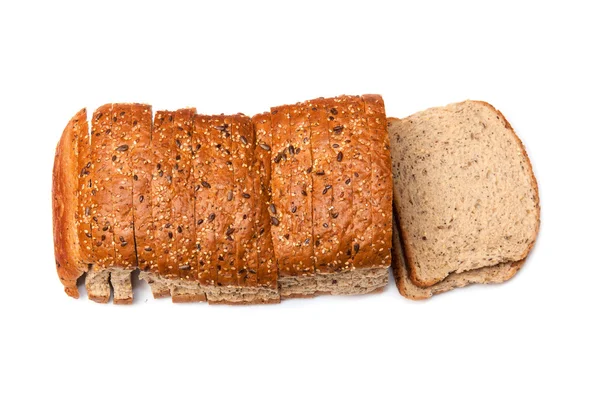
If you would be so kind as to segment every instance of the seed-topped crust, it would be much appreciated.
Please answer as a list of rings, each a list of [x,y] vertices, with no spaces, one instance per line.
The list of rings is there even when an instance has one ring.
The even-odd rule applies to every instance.
[[[82,109],[72,118],[65,128],[56,149],[53,173],[52,193],[54,246],[57,273],[69,296],[78,298],[77,280],[87,269],[87,263],[83,262],[84,256],[84,246],[90,246],[91,239],[86,235],[90,233],[89,218],[85,219],[82,213],[87,208],[78,205],[78,200],[81,196],[81,185],[86,183],[90,172],[81,173],[83,168],[79,159],[80,148],[79,143],[88,144],[83,148],[84,155],[89,154],[88,127],[85,109]],[[82,165],[87,166],[89,161]],[[81,243],[84,238],[86,243]]]
[[[194,179],[195,231],[196,261],[198,272],[198,279],[202,285],[216,285],[217,281],[216,268],[211,269],[216,250],[214,235],[214,221],[210,217],[214,212],[216,188],[201,183],[211,181],[210,177],[217,171],[213,171],[215,162],[213,147],[210,138],[211,133],[210,122],[210,117],[205,115],[195,115],[193,123],[192,146],[194,151],[192,163]]]
[[[289,211],[291,218],[290,237],[293,248],[292,266],[294,275],[310,276],[314,275],[313,243],[312,226],[312,197],[308,194],[312,192],[312,156],[310,142],[310,123],[307,103],[299,103],[290,107],[290,145],[288,149],[288,157],[291,170]]]
[[[256,115],[252,118],[256,138],[255,157],[255,167],[252,171],[258,174],[258,179],[254,179],[255,192],[260,198],[257,207],[257,211],[255,227],[256,243],[256,255],[258,260],[257,281],[258,285],[271,288],[276,288],[278,273],[273,246],[271,234],[271,217],[270,213],[271,205],[271,154],[272,143],[271,116],[270,111],[262,114]]]
[[[195,257],[196,249],[195,243],[194,208],[194,189],[195,185],[192,170],[192,162],[193,150],[192,146],[193,120],[196,110],[192,108],[176,110],[174,117],[173,137],[171,139],[175,143],[172,175],[175,195],[172,201],[172,222],[174,229],[173,233],[175,242],[175,263],[179,277],[188,280],[197,278],[197,269]]]
[[[236,243],[233,237],[235,210],[234,202],[227,200],[228,193],[232,190],[234,198],[242,193],[235,193],[234,182],[234,167],[232,159],[232,116],[213,116],[210,122],[209,131],[210,145],[214,159],[212,180],[201,182],[202,186],[215,189],[214,212],[208,217],[207,222],[214,225],[216,248],[216,258],[214,262],[217,275],[217,286],[232,286],[237,284],[237,273],[235,265]]]
[[[271,185],[272,195],[271,228],[274,250],[277,261],[280,276],[293,275],[294,271],[291,263],[293,258],[293,250],[290,239],[291,225],[291,214],[289,210],[290,196],[291,165],[289,156],[290,136],[290,115],[288,106],[282,106],[271,109],[272,150],[271,157]]]
[[[151,187],[152,193],[152,212],[154,223],[154,233],[156,260],[156,267],[160,275],[169,278],[173,278],[178,276],[175,254],[176,250],[174,236],[176,228],[172,222],[172,200],[175,195],[172,173],[174,166],[176,145],[173,136],[175,112],[167,111],[156,111],[152,135],[153,158],[152,156],[153,176]]]
[[[152,200],[151,185],[153,168],[152,159],[151,137],[152,123],[152,106],[141,104],[131,104],[131,135],[133,144],[131,150],[133,200],[133,214],[136,250],[138,258],[138,265],[141,270],[145,270],[156,264],[154,229],[152,214]]]
[[[111,133],[113,145],[111,160],[112,165],[111,180],[111,189],[113,202],[115,249],[115,265],[127,268],[133,268],[138,265],[135,246],[133,212],[133,179],[131,153],[134,144],[132,136],[132,110],[130,104],[113,104],[112,113],[112,124]]]
[[[344,183],[351,185],[353,197],[352,204],[352,223],[351,230],[354,234],[351,250],[354,268],[368,267],[373,265],[373,249],[372,245],[373,233],[371,210],[371,152],[368,134],[367,120],[365,114],[364,103],[360,97],[352,97],[349,102],[349,112],[350,124],[352,128],[351,175]]]
[[[92,237],[94,249],[94,268],[101,269],[115,265],[114,211],[113,213],[112,184],[111,177],[113,173],[113,165],[112,156],[116,148],[111,131],[112,127],[112,103],[100,107],[93,113],[91,124],[91,154],[93,167],[91,171],[92,185],[92,204],[91,208],[92,228]]]
[[[373,238],[373,245],[375,253],[374,267],[389,267],[391,262],[392,218],[392,183],[390,149],[389,137],[387,133],[387,123],[383,99],[378,95],[364,95],[365,108],[371,148],[372,165],[371,176],[371,197],[372,223],[374,231]]]
[[[335,254],[335,259],[326,272],[338,272],[347,270],[352,267],[352,245],[354,232],[351,228],[353,216],[352,211],[352,185],[345,182],[353,175],[351,158],[353,129],[349,107],[352,98],[348,96],[340,96],[328,101],[329,108],[327,117],[329,136],[328,157],[330,161],[331,177],[331,189],[333,196],[333,201],[329,211],[335,240],[332,244]]]
[[[237,286],[245,286],[252,287],[257,286],[257,267],[258,261],[255,253],[256,249],[255,244],[254,222],[256,218],[258,203],[258,197],[254,189],[253,180],[258,179],[258,175],[253,171],[255,138],[253,126],[250,118],[242,114],[238,114],[231,117],[232,125],[231,129],[232,139],[232,158],[234,174],[234,184],[233,191],[226,196],[226,201],[233,204],[235,210],[234,217],[233,231],[226,235],[226,240],[232,237],[236,244],[235,257],[235,266],[237,277]]]
[[[334,176],[331,164],[336,161],[329,149],[331,147],[329,135],[328,118],[331,108],[328,100],[322,98],[309,101],[309,115],[311,134],[311,149],[313,162],[312,177],[313,186],[312,195],[312,216],[314,243],[315,271],[319,273],[326,273],[333,268],[337,247],[336,238],[333,230],[332,217],[330,211],[333,207],[333,186]]]

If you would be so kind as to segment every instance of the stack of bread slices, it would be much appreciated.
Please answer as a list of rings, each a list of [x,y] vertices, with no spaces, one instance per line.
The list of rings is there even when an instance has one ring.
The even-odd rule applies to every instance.
[[[536,239],[540,221],[540,211],[537,185],[529,159],[521,142],[504,116],[488,103],[477,101],[466,101],[420,112],[404,119],[390,118],[388,122],[393,163],[395,224],[394,229],[394,273],[400,294],[412,299],[424,299],[436,294],[473,283],[501,283],[513,277],[523,264]]]

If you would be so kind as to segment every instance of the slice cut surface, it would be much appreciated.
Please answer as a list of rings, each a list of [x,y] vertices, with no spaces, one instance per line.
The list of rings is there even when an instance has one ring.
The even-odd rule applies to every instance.
[[[420,112],[402,120],[390,119],[389,123],[394,171],[394,187],[395,207],[400,216],[400,228],[412,281],[420,287],[431,286],[445,279],[448,275],[504,263],[516,262],[525,258],[533,245],[539,226],[539,202],[536,182],[524,147],[503,115],[487,103],[472,100]]]

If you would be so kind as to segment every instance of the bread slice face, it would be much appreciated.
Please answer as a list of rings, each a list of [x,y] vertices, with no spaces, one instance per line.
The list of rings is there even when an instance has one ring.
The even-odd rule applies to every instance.
[[[504,263],[460,273],[451,273],[443,280],[434,285],[424,288],[414,284],[409,275],[409,270],[404,257],[399,233],[396,222],[394,223],[393,240],[392,267],[396,285],[402,296],[414,300],[424,300],[430,298],[434,295],[446,292],[473,284],[501,283],[507,281],[515,275],[524,263],[524,260],[511,263]]]
[[[417,287],[426,288],[438,284],[451,275],[502,264],[510,265],[525,258],[533,246],[539,229],[540,215],[538,189],[529,159],[523,145],[503,115],[488,103],[477,101],[466,101],[444,107],[432,108],[403,119],[388,119],[388,131],[390,136],[394,183],[394,207],[399,216],[399,223],[411,280]],[[461,283],[474,279],[461,275]],[[454,276],[451,286],[459,284]]]

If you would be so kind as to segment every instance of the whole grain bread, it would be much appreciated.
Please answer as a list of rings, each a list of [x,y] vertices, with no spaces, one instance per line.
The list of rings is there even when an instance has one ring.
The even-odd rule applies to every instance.
[[[374,209],[382,216],[386,201],[384,191],[371,190],[376,186],[391,186],[391,175],[378,168],[371,174],[369,159],[383,165],[392,164],[386,148],[373,150],[368,143],[375,135],[380,143],[386,135],[374,124],[369,125],[365,97],[343,96],[331,99],[318,99],[273,109],[252,119],[241,114],[209,116],[197,115],[194,109],[157,112],[153,121],[150,106],[139,104],[106,104],[95,111],[91,120],[92,132],[88,135],[84,111],[76,116],[66,128],[58,148],[54,172],[55,247],[60,277],[68,294],[77,295],[77,278],[84,273],[89,299],[107,303],[112,296],[116,305],[133,303],[131,271],[140,268],[140,277],[148,282],[155,297],[171,297],[174,302],[208,301],[213,304],[259,304],[279,302],[281,297],[309,297],[321,294],[359,294],[378,291],[388,282],[385,249],[358,230],[367,229]],[[355,202],[352,190],[368,187]],[[376,96],[371,99],[381,114],[384,106]],[[379,235],[385,237],[385,222],[378,222]],[[355,173],[357,168],[366,168],[369,173]],[[70,224],[67,220],[72,210],[74,217]],[[354,212],[361,216],[355,224]],[[324,185],[316,192],[316,183]]]
[[[131,154],[132,172],[134,232],[138,265],[141,270],[150,269],[156,262],[154,235],[154,223],[152,215],[152,206],[153,202],[151,188],[152,174],[154,167],[152,160],[151,134],[152,128],[152,110],[150,106],[142,104],[132,104],[132,118],[131,127],[132,143]]]
[[[525,149],[512,128],[501,113],[486,102],[466,101],[420,112],[402,120],[390,119],[388,128],[391,139],[391,150],[393,165],[395,209],[399,214],[400,230],[412,282],[419,287],[426,288],[438,284],[451,275],[501,264],[511,265],[525,258],[533,245],[539,228],[540,214],[537,184]]]
[[[404,297],[414,300],[422,300],[430,298],[434,295],[446,292],[456,288],[464,287],[476,283],[483,284],[504,282],[511,278],[516,274],[523,264],[524,260],[511,263],[504,263],[459,273],[451,273],[443,280],[431,286],[423,288],[414,284],[410,277],[409,270],[405,261],[401,243],[400,236],[396,223],[394,223],[393,240],[392,267],[397,288]]]
[[[78,155],[82,148],[89,154],[88,147],[84,147],[88,140],[88,127],[86,110],[82,109],[71,119],[64,130],[56,149],[53,171],[52,188],[53,227],[56,270],[66,292],[70,296],[78,298],[77,280],[87,269],[87,260],[91,251],[91,235],[89,221],[89,208],[79,206],[78,200],[81,196],[82,186],[87,188],[89,171],[88,161],[82,165],[79,161]]]

